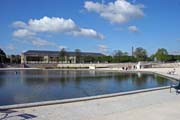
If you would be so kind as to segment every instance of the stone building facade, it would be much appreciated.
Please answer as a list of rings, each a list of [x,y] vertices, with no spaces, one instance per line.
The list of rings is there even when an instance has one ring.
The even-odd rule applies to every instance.
[[[24,64],[24,63],[26,64],[31,63],[32,65],[32,63],[36,64],[41,63],[76,63],[76,59],[77,53],[75,52],[65,52],[64,59],[63,61],[61,60],[60,51],[47,51],[33,50],[29,50],[21,54],[21,63]],[[104,56],[104,54],[99,53],[83,52],[78,53],[82,56],[90,56],[97,57]]]

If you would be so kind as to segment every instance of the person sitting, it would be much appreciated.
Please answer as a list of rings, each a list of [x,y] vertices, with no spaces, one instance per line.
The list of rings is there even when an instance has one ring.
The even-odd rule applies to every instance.
[[[176,74],[176,69],[175,68],[171,71],[167,72],[167,74],[172,74],[172,75]]]

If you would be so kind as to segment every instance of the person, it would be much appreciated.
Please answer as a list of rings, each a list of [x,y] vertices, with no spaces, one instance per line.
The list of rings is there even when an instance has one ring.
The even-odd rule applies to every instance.
[[[124,70],[124,67],[122,67],[122,70]]]
[[[176,74],[176,70],[175,67],[171,73],[172,74]]]

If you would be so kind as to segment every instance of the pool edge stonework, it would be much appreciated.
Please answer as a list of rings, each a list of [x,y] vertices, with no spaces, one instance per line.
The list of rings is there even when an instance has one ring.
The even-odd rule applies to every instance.
[[[162,86],[164,87],[160,87],[145,89],[137,90],[125,92],[117,93],[110,94],[100,95],[87,97],[75,98],[70,99],[58,100],[46,101],[42,102],[26,103],[22,104],[8,105],[0,106],[0,109],[16,109],[23,108],[34,107],[51,105],[60,104],[71,103],[75,102],[88,101],[92,100],[101,99],[115,97],[128,95],[141,93],[146,92],[148,92],[160,90],[168,89],[171,87],[169,86]]]

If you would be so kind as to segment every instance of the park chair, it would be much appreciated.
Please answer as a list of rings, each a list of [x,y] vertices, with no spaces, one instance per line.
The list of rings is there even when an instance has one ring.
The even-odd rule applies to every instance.
[[[176,85],[171,85],[170,87],[170,91],[171,93],[171,89],[174,88],[175,89],[177,94],[179,93],[180,87],[180,80],[179,83]]]

